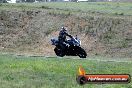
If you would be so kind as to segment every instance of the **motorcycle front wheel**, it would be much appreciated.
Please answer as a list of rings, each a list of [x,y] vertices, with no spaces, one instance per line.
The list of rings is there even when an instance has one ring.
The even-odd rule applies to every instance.
[[[79,47],[77,55],[81,58],[86,58],[87,54],[83,48]]]

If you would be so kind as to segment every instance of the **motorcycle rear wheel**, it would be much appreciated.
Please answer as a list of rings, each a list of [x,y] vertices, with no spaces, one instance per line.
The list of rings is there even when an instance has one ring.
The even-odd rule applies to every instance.
[[[65,56],[64,50],[61,49],[57,47],[56,46],[54,50],[56,55],[61,57]]]

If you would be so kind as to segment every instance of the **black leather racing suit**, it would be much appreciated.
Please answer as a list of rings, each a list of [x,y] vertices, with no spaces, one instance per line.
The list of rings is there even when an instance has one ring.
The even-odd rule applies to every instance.
[[[67,31],[61,30],[59,33],[58,39],[59,41],[60,47],[64,50],[65,50],[67,39],[66,41],[66,36],[70,37],[71,38],[73,37],[66,32]]]

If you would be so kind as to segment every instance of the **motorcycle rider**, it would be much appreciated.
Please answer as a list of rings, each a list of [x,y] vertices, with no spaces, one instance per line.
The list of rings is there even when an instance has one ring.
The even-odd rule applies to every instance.
[[[61,47],[64,51],[66,49],[64,48],[68,45],[67,42],[66,36],[67,36],[71,38],[73,37],[69,34],[68,35],[67,28],[65,27],[61,27],[61,29],[59,33],[58,39]]]

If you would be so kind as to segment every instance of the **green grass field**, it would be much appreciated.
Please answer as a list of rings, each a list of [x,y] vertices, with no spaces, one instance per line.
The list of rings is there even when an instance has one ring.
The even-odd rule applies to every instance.
[[[9,9],[9,10],[14,8],[15,9],[25,10],[26,9],[47,9],[62,10],[66,10],[72,12],[76,11],[78,12],[99,13],[107,14],[118,15],[132,15],[132,5],[131,3],[127,3],[111,2],[77,2],[79,3],[73,2],[49,2],[51,3],[47,2],[48,3],[44,2],[46,3],[25,3],[9,4],[0,4],[0,10]]]
[[[88,74],[128,74],[132,75],[132,59],[130,58],[120,58],[110,57],[112,58],[98,56],[98,53],[96,56],[92,56],[85,59],[81,59],[77,57],[65,57],[61,58],[57,57],[37,57],[21,56],[6,54],[1,54],[0,52],[0,88],[132,88],[132,83],[126,84],[87,84],[83,86],[80,86],[76,81],[76,76],[78,72],[78,69],[81,64]],[[125,30],[130,30],[130,28],[119,26],[122,24],[127,27],[127,24],[131,26],[131,25],[132,24],[127,21],[131,22],[132,16],[132,4],[130,3],[125,3],[91,2],[81,2],[77,3],[73,2],[69,3],[70,2],[61,2],[57,3],[53,2],[51,3],[28,3],[6,4],[0,4],[0,10],[1,12],[0,17],[2,14],[4,19],[5,18],[10,15],[11,10],[15,10],[16,12],[20,10],[21,13],[26,14],[26,10],[30,11],[34,10],[39,11],[39,10],[45,12],[40,14],[45,16],[40,16],[40,18],[35,21],[37,22],[42,20],[39,19],[43,17],[46,18],[41,22],[45,23],[48,17],[49,21],[55,15],[60,15],[60,18],[67,16],[67,17],[73,14],[71,17],[75,16],[79,18],[85,18],[85,22],[89,21],[90,25],[92,25],[96,24],[98,29],[100,27],[100,29],[108,26],[99,26],[95,22],[94,24],[94,19],[99,17],[99,20],[96,21],[100,23],[98,24],[100,25],[105,25],[105,22],[109,24],[109,17],[107,20],[107,16],[112,17],[118,17],[121,19],[110,19],[110,22],[112,22],[111,28],[113,28],[112,31],[108,32],[106,31],[106,39],[110,40],[114,47],[115,45],[120,46],[117,44],[123,45],[124,52],[118,54],[124,54],[125,52],[126,56],[130,54],[131,54],[131,47],[125,48],[126,47],[127,47],[127,43],[122,32],[127,31]],[[6,44],[10,44],[14,43],[10,38],[11,33],[8,34],[9,29],[8,31],[7,29],[7,35],[2,35],[5,40],[5,42],[9,35],[9,41],[12,41],[3,43],[3,40],[1,43],[6,46]],[[50,25],[49,23],[53,24],[53,27],[56,27],[55,23],[53,22],[48,21],[46,26],[42,26],[42,29],[47,28],[47,30]],[[38,35],[43,35],[46,31],[41,30],[34,32]],[[21,50],[22,49],[27,48],[23,43],[23,41],[21,45],[21,40],[18,38],[20,41],[20,45],[19,44],[17,45],[22,46]],[[12,50],[17,50],[17,46],[12,46],[14,47],[10,49]],[[113,37],[112,33],[116,33],[116,32],[120,34],[114,34],[118,36],[117,37]],[[22,38],[29,40],[30,36],[25,37]],[[5,24],[9,24],[8,23],[8,20],[4,20]],[[40,38],[37,36],[34,37],[36,40]],[[50,15],[49,16],[49,17],[44,15],[45,13]],[[62,19],[62,21],[56,25],[60,25],[63,20],[65,19]],[[96,27],[91,27],[92,30],[96,29]],[[9,52],[9,51],[8,47],[5,51]],[[44,37],[40,37],[43,41],[45,36]],[[17,33],[12,31],[10,32],[18,34]],[[113,32],[114,27],[115,28],[115,32]],[[49,34],[49,36],[52,30],[50,30]],[[11,20],[9,19],[10,20],[9,22],[12,22],[12,18]],[[26,25],[27,29],[26,30],[28,29],[28,25]],[[37,29],[35,28],[34,27],[33,31]],[[104,16],[104,18],[100,18],[100,17]],[[18,29],[17,31],[19,31],[19,29],[17,28],[14,30]],[[41,41],[39,45],[42,45]],[[4,50],[0,50],[2,52],[4,52]],[[38,43],[35,45],[39,46]],[[19,16],[21,15],[17,14],[15,14]],[[75,22],[77,18],[74,18],[75,20]],[[122,20],[124,18],[127,20]],[[20,35],[22,35],[26,32],[22,32],[24,33]],[[108,35],[109,33],[110,37],[110,39]],[[18,35],[17,37],[13,39],[17,39]],[[31,49],[35,52],[33,47],[33,49]],[[27,54],[31,52],[27,51],[28,52]],[[96,15],[95,17],[92,15]],[[117,40],[119,40],[119,44],[118,42]],[[120,44],[120,40],[122,40],[121,42]],[[31,23],[36,22],[34,21]],[[41,26],[37,26],[40,27],[41,29]],[[21,51],[20,49],[18,52]],[[41,24],[44,25],[46,24]],[[117,24],[118,26],[115,25]],[[82,33],[84,32],[79,32]],[[25,52],[26,54],[26,49]]]
[[[78,68],[81,64],[88,74],[94,74],[128,74],[132,75],[132,63],[131,59],[127,58],[114,58],[94,57],[89,57],[86,59],[80,59],[77,57],[66,57],[62,58],[54,57],[32,57],[22,56],[6,55],[2,55],[1,53],[0,58],[0,88],[132,88],[132,83],[126,84],[87,84],[83,86],[78,85],[76,81],[76,76],[78,72]]]

